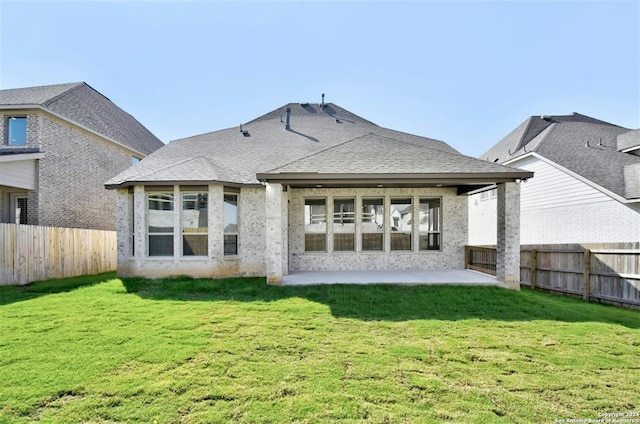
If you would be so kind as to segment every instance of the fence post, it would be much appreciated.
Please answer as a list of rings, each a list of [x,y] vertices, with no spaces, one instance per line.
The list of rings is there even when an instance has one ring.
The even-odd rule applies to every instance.
[[[465,269],[469,269],[470,261],[470,254],[471,256],[470,250],[471,250],[470,246],[465,246]]]
[[[589,300],[590,290],[590,264],[591,252],[589,248],[584,248],[583,259],[583,299],[587,301]]]
[[[536,287],[537,261],[537,251],[536,249],[532,249],[530,253],[530,262],[531,266],[530,271],[531,272],[530,277],[530,288],[534,291]]]

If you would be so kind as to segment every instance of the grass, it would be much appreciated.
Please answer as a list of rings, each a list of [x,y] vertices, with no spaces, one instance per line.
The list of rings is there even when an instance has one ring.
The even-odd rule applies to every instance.
[[[0,422],[121,422],[356,423],[502,422],[507,423],[553,422],[557,419],[597,419],[601,413],[640,413],[640,313],[527,290],[516,292],[491,287],[359,286],[270,287],[261,279],[209,280],[174,279],[170,280],[117,279],[112,273],[96,276],[37,283],[27,287],[0,287]]]

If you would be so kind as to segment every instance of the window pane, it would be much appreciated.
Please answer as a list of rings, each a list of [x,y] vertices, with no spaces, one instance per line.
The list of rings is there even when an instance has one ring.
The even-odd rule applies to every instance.
[[[8,138],[7,136],[8,145],[26,145],[26,117],[11,117],[7,119],[8,125]]]
[[[439,231],[440,223],[440,199],[420,199],[420,215],[419,230],[420,232],[435,231]]]
[[[334,233],[334,251],[355,251],[355,233]]]
[[[333,227],[334,237],[334,251],[355,251],[355,199],[335,199],[334,202]]]
[[[383,199],[362,199],[362,251],[382,251],[384,247],[383,239],[384,241],[384,204]]]
[[[149,233],[164,233],[173,232],[174,206],[173,208],[174,198],[173,193],[150,193],[148,196],[148,211]]]
[[[231,235],[225,234],[224,237],[224,255],[236,255],[238,254],[237,243],[237,235]]]
[[[207,207],[208,193],[184,193],[183,198],[182,226],[183,232],[193,232],[204,233],[208,232],[208,211]]]
[[[208,248],[208,236],[205,234],[183,234],[183,256],[207,256]]]
[[[413,211],[412,202],[412,198],[402,198],[400,199],[392,199],[391,202],[390,218],[391,234],[391,250],[412,250],[412,227],[413,219],[412,215]]]
[[[440,231],[441,209],[440,199],[421,199],[419,207],[420,212],[419,231],[419,250],[440,250],[441,244],[440,237]]]
[[[305,199],[305,251],[326,251],[326,203],[325,199]]]
[[[149,235],[149,256],[173,256],[173,235]]]
[[[420,234],[419,238],[420,250],[440,250],[440,233],[431,233],[429,234]]]
[[[223,213],[224,217],[224,255],[238,255],[238,195],[232,194],[224,194],[224,209]]]
[[[236,234],[238,230],[238,206],[237,195],[229,194],[224,194],[224,234]]]
[[[208,211],[207,207],[208,193],[204,192],[198,193],[184,193],[182,196],[182,206],[181,223],[183,235],[183,242],[182,251],[184,256],[206,256],[208,251],[208,237],[206,233],[208,232]]]

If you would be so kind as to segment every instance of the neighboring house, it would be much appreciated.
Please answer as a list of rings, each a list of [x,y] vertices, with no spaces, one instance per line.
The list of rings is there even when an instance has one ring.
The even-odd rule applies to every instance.
[[[535,177],[521,186],[521,244],[543,244],[631,242],[640,240],[640,130],[634,131],[580,114],[575,113],[567,116],[545,116],[529,118],[483,155],[481,159],[535,172]],[[491,245],[496,244],[495,193],[490,191],[469,195],[469,212],[470,244]]]
[[[460,269],[464,267],[464,246],[468,240],[466,192],[498,183],[503,212],[498,220],[503,228],[498,256],[498,279],[518,287],[519,269],[518,220],[519,212],[519,180],[532,177],[532,173],[464,156],[445,143],[380,127],[333,104],[289,104],[241,126],[174,141],[106,183],[107,188],[118,190],[118,271],[121,276],[160,277],[182,275],[203,277],[246,276],[266,276],[269,283],[278,285],[289,271],[336,270]]]
[[[0,90],[0,222],[111,230],[115,229],[115,194],[104,189],[104,181],[123,171],[164,144],[134,118],[84,82],[67,84]]]

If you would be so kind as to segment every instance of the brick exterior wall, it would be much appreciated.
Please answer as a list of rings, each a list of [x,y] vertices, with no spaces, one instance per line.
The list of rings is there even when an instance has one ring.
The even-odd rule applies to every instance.
[[[115,191],[104,189],[104,182],[131,166],[132,152],[46,113],[33,111],[29,113],[6,113],[0,116],[0,135],[2,142],[0,148],[8,148],[6,137],[6,117],[11,116],[27,116],[27,144],[24,148],[38,148],[46,155],[38,161],[37,189],[29,192],[28,203],[28,224],[38,225],[111,230],[116,229],[115,216]],[[6,211],[3,211],[1,217],[5,220]]]

